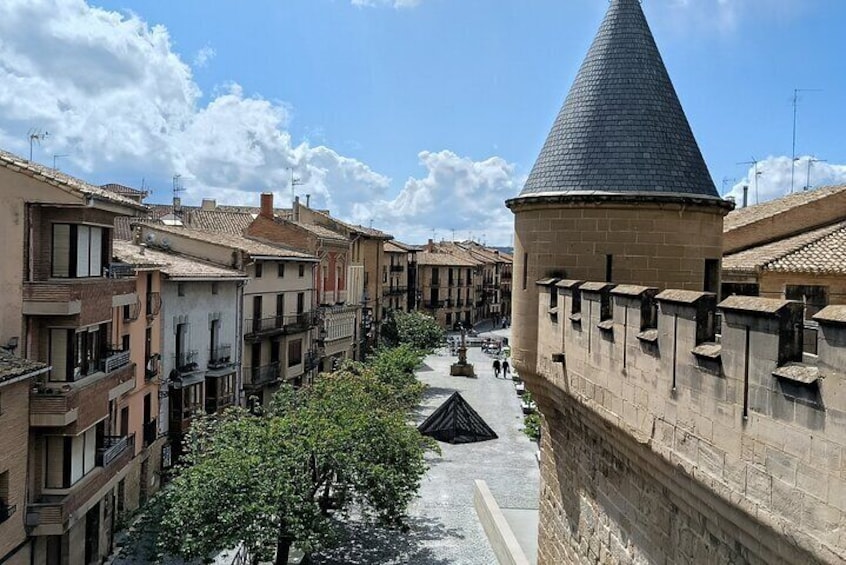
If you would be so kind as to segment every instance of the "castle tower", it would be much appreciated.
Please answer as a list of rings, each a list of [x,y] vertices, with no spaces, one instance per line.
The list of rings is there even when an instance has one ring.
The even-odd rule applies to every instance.
[[[733,205],[719,197],[662,60],[638,0],[613,0],[520,195],[506,202],[515,215],[514,288],[512,298],[514,337],[512,350],[517,370],[528,373],[535,369],[538,295],[534,282],[550,276],[695,290],[717,290],[722,250],[722,221]]]

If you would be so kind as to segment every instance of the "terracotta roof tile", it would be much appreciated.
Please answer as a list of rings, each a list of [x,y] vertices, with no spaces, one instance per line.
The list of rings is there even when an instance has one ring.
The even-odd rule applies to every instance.
[[[246,278],[245,273],[216,265],[197,259],[178,254],[165,252],[140,246],[126,241],[113,241],[113,255],[121,261],[133,265],[138,269],[153,268],[157,269],[171,278],[207,278],[211,279],[232,278]]]
[[[736,209],[728,214],[724,219],[724,233],[775,216],[786,211],[830,196],[834,194],[846,191],[846,185],[822,187],[813,190],[798,192],[763,203]]]
[[[418,265],[444,266],[465,267],[474,267],[479,265],[480,263],[472,258],[443,251],[441,252],[433,252],[425,251],[417,254],[417,259]]]
[[[0,385],[4,382],[15,378],[43,372],[48,366],[47,364],[18,357],[0,349]]]
[[[728,255],[723,258],[723,270],[732,272],[753,272],[762,271],[795,272],[826,274],[846,274],[846,221],[830,226],[828,226]]]
[[[96,198],[140,210],[146,210],[146,206],[123,196],[87,182],[34,162],[28,161],[14,154],[0,150],[0,165],[13,171],[18,172],[50,184],[68,189],[79,194]]]

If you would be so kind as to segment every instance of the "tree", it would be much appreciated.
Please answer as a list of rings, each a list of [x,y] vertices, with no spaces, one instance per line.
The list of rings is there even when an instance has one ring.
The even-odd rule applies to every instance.
[[[396,403],[398,408],[402,410],[410,410],[419,404],[426,386],[416,378],[414,371],[420,364],[424,356],[422,352],[408,344],[404,344],[397,347],[377,349],[367,362],[367,367],[372,371],[374,375],[387,389],[389,396],[386,401]]]
[[[408,312],[396,311],[391,311],[383,323],[381,333],[383,338],[388,344],[393,346],[407,344],[425,353],[429,353],[442,344],[446,334],[434,318],[417,311]]]
[[[387,385],[379,380],[372,369],[360,365],[320,376],[312,387],[296,390],[284,387],[259,415],[236,408],[219,415],[197,417],[185,441],[185,461],[172,483],[156,498],[162,509],[158,542],[162,550],[186,557],[205,556],[214,551],[244,543],[254,558],[269,559],[275,552],[277,564],[286,564],[291,545],[295,542],[308,552],[328,542],[333,530],[332,512],[346,514],[352,507],[380,523],[392,526],[401,525],[408,505],[417,492],[426,467],[423,454],[432,444],[407,423],[406,412],[382,401],[390,393]]]

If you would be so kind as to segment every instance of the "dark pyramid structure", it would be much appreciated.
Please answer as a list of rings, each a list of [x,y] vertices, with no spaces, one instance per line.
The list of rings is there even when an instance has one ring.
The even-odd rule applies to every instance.
[[[436,440],[453,444],[478,442],[499,438],[496,434],[458,392],[455,392],[418,427],[421,434],[432,437]]]
[[[522,191],[521,196],[576,194],[656,194],[715,199],[719,197],[670,79],[638,0],[611,0],[609,9]]]

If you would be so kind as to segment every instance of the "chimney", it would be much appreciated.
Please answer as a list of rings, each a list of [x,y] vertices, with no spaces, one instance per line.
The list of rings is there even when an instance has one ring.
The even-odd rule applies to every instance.
[[[203,198],[201,207],[203,211],[214,211],[216,208],[216,199],[207,199]]]
[[[742,205],[743,208],[746,208],[748,204],[748,193],[749,189],[748,185],[744,185],[742,188],[743,192]]]
[[[295,196],[294,198],[293,205],[293,211],[292,209],[293,217],[293,221],[295,222],[299,222],[300,216],[300,211],[299,209],[300,205],[299,200],[299,196]]]
[[[261,203],[260,216],[272,220],[274,216],[273,199],[273,193],[261,193]]]
[[[430,238],[426,247],[426,250],[429,252],[434,252],[434,243],[433,239]]]
[[[310,208],[310,194],[306,194],[306,207],[309,208]]]

